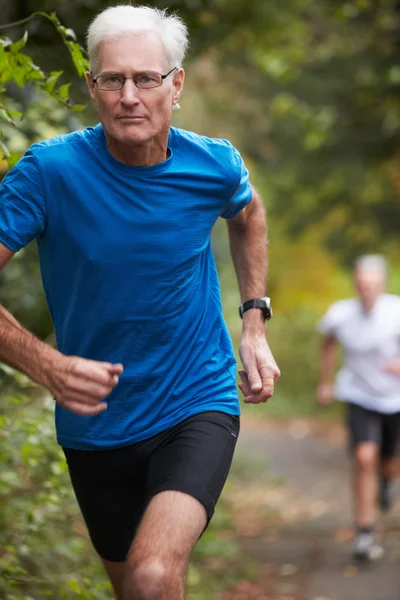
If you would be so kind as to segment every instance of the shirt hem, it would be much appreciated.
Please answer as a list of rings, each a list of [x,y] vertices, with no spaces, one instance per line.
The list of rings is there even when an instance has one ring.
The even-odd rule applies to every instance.
[[[142,434],[137,434],[123,440],[113,441],[103,440],[100,445],[98,439],[93,439],[77,440],[68,436],[61,435],[57,435],[57,442],[62,447],[77,450],[86,450],[90,451],[114,449],[122,448],[151,438],[175,426],[181,422],[194,415],[212,411],[219,411],[234,416],[240,416],[240,406],[238,402],[235,406],[228,406],[225,404],[218,404],[206,405],[197,409],[187,412],[178,418],[165,423],[159,427],[154,427]]]
[[[17,252],[24,246],[18,243],[17,243],[4,233],[4,232],[0,231],[0,242],[4,244],[8,249],[14,252]]]
[[[384,405],[380,405],[375,402],[369,402],[368,400],[364,400],[355,398],[351,398],[337,397],[337,401],[348,404],[353,404],[361,407],[368,410],[382,414],[390,415],[400,412],[400,403],[389,408]]]

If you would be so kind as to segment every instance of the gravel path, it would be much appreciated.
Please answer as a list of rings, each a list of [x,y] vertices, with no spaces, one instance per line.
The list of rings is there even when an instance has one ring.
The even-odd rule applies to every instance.
[[[352,563],[352,523],[349,484],[350,473],[344,431],[340,424],[300,419],[284,423],[270,423],[246,417],[242,421],[242,427],[237,453],[237,464],[243,472],[245,483],[240,501],[244,505],[242,519],[238,516],[239,537],[243,552],[261,565],[261,576],[258,585],[264,594],[258,595],[245,592],[242,598],[263,598],[271,600],[400,600],[400,502],[396,502],[392,512],[379,521],[379,536],[386,550],[385,559],[371,566],[361,568]]]

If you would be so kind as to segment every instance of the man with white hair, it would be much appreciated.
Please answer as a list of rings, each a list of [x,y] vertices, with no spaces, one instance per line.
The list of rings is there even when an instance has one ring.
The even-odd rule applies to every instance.
[[[57,338],[57,350],[30,335],[5,309],[0,309],[0,359],[46,387],[55,398],[57,438],[65,452],[73,485],[95,549],[102,559],[119,600],[182,600],[187,566],[192,549],[211,518],[227,476],[239,431],[239,412],[234,351],[221,310],[219,285],[210,243],[210,233],[219,216],[227,220],[233,260],[239,282],[243,328],[240,349],[244,370],[240,372],[245,403],[267,402],[280,374],[266,341],[265,320],[271,317],[270,301],[265,295],[267,256],[266,218],[261,198],[249,183],[247,170],[239,153],[230,143],[171,127],[172,109],[178,106],[184,83],[182,64],[188,42],[186,28],[179,18],[149,7],[118,6],[106,9],[96,17],[87,31],[90,66],[86,81],[101,122],[96,126],[32,146],[5,178],[0,189],[0,268],[4,267],[14,253],[37,238],[42,278]]]
[[[355,558],[371,560],[378,558],[383,554],[383,548],[375,542],[374,527],[377,516],[378,503],[382,511],[389,510],[393,500],[394,480],[396,473],[396,447],[400,429],[400,297],[384,293],[387,276],[387,263],[381,255],[366,255],[355,261],[354,282],[358,297],[339,301],[331,306],[319,324],[319,329],[324,335],[322,353],[320,382],[316,392],[320,404],[329,404],[334,397],[348,403],[348,425],[352,451],[354,455],[354,493],[356,534],[354,552]],[[333,387],[333,380],[338,344],[342,346],[344,353],[343,364]]]

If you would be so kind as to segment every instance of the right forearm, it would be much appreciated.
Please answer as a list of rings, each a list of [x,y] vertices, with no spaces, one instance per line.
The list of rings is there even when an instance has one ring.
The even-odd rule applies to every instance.
[[[320,369],[320,384],[328,384],[332,383],[334,376],[336,364],[337,352],[336,343],[334,339],[329,338],[323,342]]]
[[[0,306],[0,361],[22,372],[34,381],[46,387],[48,383],[48,374],[59,352],[47,344],[37,338],[27,330],[22,327],[18,322],[4,307]]]

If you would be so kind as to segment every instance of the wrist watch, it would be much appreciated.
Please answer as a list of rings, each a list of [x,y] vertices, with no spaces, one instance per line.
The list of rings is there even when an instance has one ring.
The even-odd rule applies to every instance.
[[[251,299],[243,303],[239,308],[239,313],[241,318],[243,318],[243,314],[250,309],[257,308],[261,310],[265,320],[270,320],[272,316],[271,302],[269,297],[264,297],[260,298]]]

